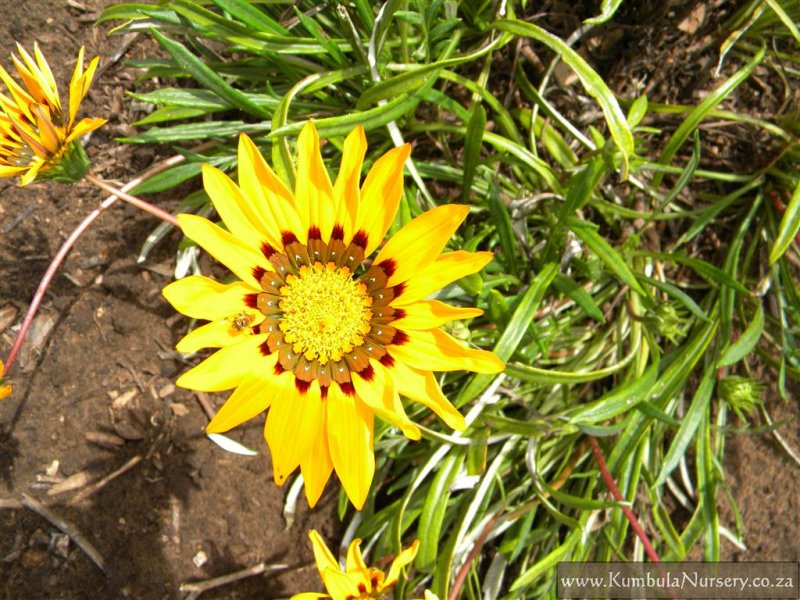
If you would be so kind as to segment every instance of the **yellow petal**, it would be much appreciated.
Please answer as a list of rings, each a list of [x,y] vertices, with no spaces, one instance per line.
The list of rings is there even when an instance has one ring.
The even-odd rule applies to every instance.
[[[328,409],[328,439],[333,465],[349,499],[357,510],[361,510],[366,500],[373,477],[375,466],[373,440],[373,413],[363,403],[344,394],[337,385],[331,385],[327,401]]]
[[[268,414],[264,434],[270,450],[272,460],[274,479],[279,486],[283,484],[288,476],[299,466],[302,459],[309,453],[319,431],[319,422],[325,409],[325,402],[321,399],[319,385],[315,380],[305,394],[300,394],[296,389],[294,376],[290,371],[277,376],[281,380],[282,392],[272,405]]]
[[[375,264],[379,265],[384,261],[392,261],[395,270],[388,280],[388,285],[393,285],[405,281],[434,261],[469,212],[469,206],[452,204],[437,207],[420,215],[402,228],[388,240],[375,259]]]
[[[419,540],[414,540],[411,546],[401,551],[393,561],[383,586],[383,589],[390,588],[396,584],[400,575],[400,571],[414,560],[418,550],[419,544]]]
[[[357,397],[382,418],[401,430],[406,437],[413,440],[419,440],[421,436],[420,430],[407,416],[399,397],[392,377],[386,372],[386,368],[379,362],[370,359],[370,366],[372,366],[372,375],[369,381],[364,379],[361,375],[354,373],[352,378]]]
[[[356,538],[351,543],[348,549],[346,560],[346,572],[359,572],[363,574],[369,571],[369,569],[365,562],[364,562],[360,547],[363,540]]]
[[[267,338],[267,334],[249,335],[240,342],[220,349],[202,362],[181,376],[176,383],[179,387],[201,391],[220,391],[235,388],[249,375],[263,371],[265,367],[270,368],[274,365],[275,358],[270,355],[265,357],[258,348]]]
[[[33,109],[38,129],[38,139],[47,151],[49,155],[53,155],[61,147],[63,134],[58,131],[50,119],[50,116],[44,106],[40,105],[35,105]]]
[[[429,408],[436,414],[450,427],[461,432],[466,429],[465,419],[443,394],[439,385],[431,371],[415,369],[398,360],[389,370],[400,394]]]
[[[330,596],[326,594],[315,593],[309,592],[304,592],[302,593],[296,594],[291,597],[290,600],[330,600]]]
[[[101,118],[85,118],[73,126],[65,140],[65,143],[69,143],[104,125],[108,120]]]
[[[203,348],[220,348],[240,341],[249,333],[250,329],[263,321],[264,317],[259,311],[247,308],[232,316],[217,320],[194,329],[181,339],[176,346],[177,351],[183,353],[195,352]],[[234,323],[234,318],[242,318],[249,324],[245,327],[237,327]]]
[[[468,370],[480,373],[499,373],[505,369],[505,365],[493,352],[470,348],[443,331],[436,329],[425,331],[408,330],[409,341],[401,345],[391,345],[386,348],[393,357],[398,359],[413,367],[423,370],[436,371]]]
[[[52,105],[60,111],[61,107],[56,84],[53,74],[48,64],[37,43],[34,43],[34,54],[36,58],[36,62],[38,67],[38,71]]]
[[[167,300],[176,310],[192,318],[208,320],[216,320],[230,316],[248,308],[245,299],[248,295],[259,292],[261,287],[255,288],[240,281],[228,284],[223,284],[203,276],[189,276],[171,283],[162,289],[162,293]]]
[[[403,293],[390,303],[394,306],[403,306],[424,298],[462,277],[479,271],[492,260],[493,256],[492,252],[479,252],[473,253],[459,250],[441,255],[424,269],[406,281]]]
[[[323,581],[328,592],[334,600],[353,600],[360,597],[360,593],[358,587],[356,578],[347,574],[343,573],[339,569],[328,568],[322,574]]]
[[[363,231],[368,235],[365,256],[369,256],[378,246],[381,242],[393,220],[403,193],[403,171],[404,165],[410,154],[412,148],[408,143],[400,147],[392,149],[376,161],[370,170],[362,187],[360,199],[354,232]],[[350,241],[346,238],[345,243]]]
[[[260,267],[266,270],[272,270],[270,264],[257,247],[249,246],[227,231],[205,219],[199,216],[182,213],[177,216],[179,225],[186,236],[194,241],[220,262],[233,272],[237,277],[258,290],[260,286],[253,273],[256,267]]]
[[[229,231],[240,240],[251,247],[258,249],[267,240],[269,232],[260,226],[260,220],[253,211],[250,204],[242,194],[240,189],[227,175],[217,168],[207,164],[202,164],[203,185],[217,212]]]
[[[239,180],[243,192],[250,200],[252,205],[263,212],[262,218],[266,224],[275,224],[271,236],[274,249],[282,249],[281,232],[291,232],[304,244],[307,239],[307,230],[303,227],[295,205],[293,195],[267,164],[257,147],[247,135],[241,134],[239,141]]]
[[[277,397],[281,390],[277,380],[263,373],[268,373],[277,361],[277,356],[272,358],[266,357],[262,373],[248,375],[234,391],[206,427],[206,433],[223,433],[253,418],[266,410]]]
[[[477,317],[484,313],[481,309],[469,307],[469,308],[454,307],[436,300],[421,300],[403,307],[404,317],[391,323],[392,326],[403,329],[432,329],[454,320],[467,319]]]
[[[21,176],[20,183],[20,187],[23,187],[34,181],[38,175],[41,169],[45,166],[45,162],[41,159],[37,157],[29,166],[27,171]]]
[[[333,469],[327,438],[327,411],[323,411],[319,419],[319,427],[311,447],[301,460],[300,465],[303,477],[306,497],[310,507],[314,507],[322,494]]]
[[[344,234],[344,239],[351,240],[359,205],[360,195],[361,170],[367,147],[367,143],[364,129],[360,124],[349,134],[345,140],[340,168],[333,188],[334,202],[337,211],[334,217],[334,223],[342,226]]]
[[[314,553],[316,565],[321,576],[327,569],[339,570],[339,563],[329,549],[316,529],[309,530],[309,537],[312,544],[312,548]]]
[[[333,189],[326,169],[321,156],[319,138],[313,122],[309,121],[303,128],[297,140],[297,153],[298,151],[295,197],[297,208],[306,230],[312,227],[319,228],[323,242],[329,241],[334,219]]]

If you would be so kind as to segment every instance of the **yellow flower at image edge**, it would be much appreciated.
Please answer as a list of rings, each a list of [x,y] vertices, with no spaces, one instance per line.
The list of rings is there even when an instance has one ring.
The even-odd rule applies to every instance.
[[[490,352],[469,348],[438,328],[449,321],[480,316],[480,309],[453,307],[426,297],[455,280],[481,270],[492,258],[491,252],[441,252],[469,210],[465,205],[444,205],[420,215],[389,239],[367,267],[361,264],[377,250],[395,216],[403,190],[403,166],[411,151],[408,145],[391,150],[376,161],[361,186],[360,170],[367,149],[363,127],[356,128],[345,140],[342,161],[335,184],[330,181],[320,153],[319,137],[311,122],[299,133],[295,192],[284,187],[248,136],[240,136],[238,155],[238,186],[214,166],[203,165],[203,184],[226,228],[194,215],[180,214],[177,219],[184,233],[232,271],[240,280],[226,285],[195,275],[168,285],[162,293],[177,310],[193,318],[211,321],[189,333],[176,348],[187,353],[208,347],[221,349],[178,379],[178,386],[201,391],[235,390],[207,427],[209,433],[222,433],[268,409],[264,434],[271,453],[275,481],[280,485],[299,466],[310,506],[314,506],[334,468],[355,508],[362,509],[374,474],[373,419],[376,414],[399,428],[410,439],[420,439],[420,430],[406,415],[399,395],[429,407],[451,427],[464,430],[464,419],[442,393],[432,371],[469,370],[484,373],[502,372],[504,363]]]
[[[360,539],[353,540],[348,549],[345,570],[341,569],[338,563],[316,530],[311,530],[309,534],[314,552],[316,564],[328,594],[312,593],[308,592],[294,595],[290,600],[345,600],[380,599],[397,584],[401,569],[412,562],[416,556],[419,544],[417,540],[408,548],[401,551],[393,561],[387,574],[378,569],[369,567],[365,564],[360,551]],[[424,596],[424,600],[438,600],[434,594],[426,590]]]
[[[32,57],[18,44],[19,57],[11,57],[23,85],[19,84],[0,66],[0,77],[10,95],[0,93],[0,177],[21,176],[20,185],[24,186],[36,179],[50,179],[66,182],[73,182],[81,180],[89,168],[89,160],[79,141],[80,137],[104,124],[106,119],[86,118],[76,122],[79,107],[89,88],[98,63],[98,57],[92,60],[87,69],[83,70],[83,47],[79,52],[76,65],[69,86],[69,103],[67,112],[63,109],[53,74],[37,44]]]
[[[2,360],[0,360],[0,400],[4,399],[12,393],[13,389],[10,384],[5,384],[4,376],[5,370],[4,364]]]

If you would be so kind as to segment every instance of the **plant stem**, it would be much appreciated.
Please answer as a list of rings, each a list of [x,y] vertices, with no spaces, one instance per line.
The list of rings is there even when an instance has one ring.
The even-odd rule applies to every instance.
[[[606,484],[616,501],[622,503],[626,502],[607,467],[602,451],[596,438],[589,436],[588,439],[592,449],[593,454]],[[646,533],[633,512],[630,507],[623,504],[620,507],[632,528],[641,541],[648,556],[653,563],[659,563],[660,560],[653,547]]]
[[[125,192],[135,186],[128,184],[122,189],[118,189],[99,178],[91,174],[86,174],[85,179],[107,192],[120,199],[171,224],[176,227],[179,227],[176,218],[171,214],[151,204]]]
[[[47,289],[58,269],[77,240],[92,223],[108,208],[118,201],[127,190],[132,189],[147,179],[168,168],[184,161],[185,157],[181,155],[176,155],[153,166],[118,190],[88,174],[86,178],[95,183],[101,183],[100,188],[113,190],[112,194],[104,200],[98,207],[88,214],[64,242],[52,260],[41,280],[23,321],[5,364],[5,370],[6,374],[10,371],[27,333],[30,328]],[[160,212],[165,212],[148,204],[152,208]],[[164,213],[173,221],[174,217]]]

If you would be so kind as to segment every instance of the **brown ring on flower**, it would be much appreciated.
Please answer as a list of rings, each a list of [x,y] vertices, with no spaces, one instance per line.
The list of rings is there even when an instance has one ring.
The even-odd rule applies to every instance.
[[[319,229],[313,226],[309,231],[307,243],[303,244],[290,231],[282,234],[283,251],[279,251],[265,242],[260,248],[274,270],[257,267],[252,271],[261,288],[261,292],[245,296],[245,303],[263,314],[265,318],[253,331],[269,336],[259,349],[264,356],[278,353],[275,373],[292,372],[298,392],[305,395],[314,379],[319,382],[322,397],[326,398],[328,389],[335,382],[346,395],[355,395],[352,379],[353,373],[370,382],[376,375],[370,359],[389,367],[395,363],[386,350],[387,346],[405,344],[408,340],[406,333],[389,324],[405,316],[405,311],[388,305],[404,290],[403,284],[387,286],[388,279],[396,269],[393,259],[371,266],[358,276],[355,271],[362,265],[367,238],[363,232],[357,233],[350,244],[345,246],[341,226],[334,226],[329,242],[323,241]]]

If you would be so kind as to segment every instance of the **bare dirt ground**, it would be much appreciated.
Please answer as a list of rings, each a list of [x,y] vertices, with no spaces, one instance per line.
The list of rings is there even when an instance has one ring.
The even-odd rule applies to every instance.
[[[117,205],[105,213],[76,246],[47,295],[30,349],[17,363],[14,395],[0,405],[0,598],[178,598],[181,583],[204,580],[265,562],[287,564],[288,570],[249,578],[204,594],[202,598],[282,598],[295,592],[320,589],[305,531],[314,526],[330,537],[339,527],[335,513],[336,487],[332,482],[320,507],[311,512],[301,499],[295,521],[288,529],[282,515],[284,492],[271,482],[271,464],[256,420],[231,435],[262,453],[251,459],[224,453],[202,434],[207,418],[194,395],[173,387],[174,378],[188,366],[172,348],[188,326],[161,298],[160,289],[168,282],[177,235],[167,240],[142,268],[134,262],[142,241],[157,223],[127,207]],[[104,2],[82,1],[83,10],[56,0],[0,0],[0,60],[6,65],[15,40],[30,48],[38,40],[60,82],[67,82],[80,44],[109,66],[99,74],[83,112],[111,120],[87,144],[95,173],[124,181],[159,158],[151,149],[121,146],[112,140],[126,131],[136,116],[122,93],[138,84],[123,61],[153,51],[144,38],[133,41],[121,61],[111,62],[125,41],[92,24]],[[89,185],[38,184],[22,190],[8,180],[0,182],[0,355],[6,356],[15,331],[48,263],[67,234],[103,197]],[[768,436],[742,435],[728,438],[726,479],[744,517],[747,552],[725,542],[724,556],[734,560],[799,560],[800,482],[797,468]],[[36,511],[16,504],[26,495],[45,505],[95,547],[105,566],[102,571],[77,544]],[[710,78],[688,77],[692,70],[682,63],[671,70],[687,77],[662,80],[665,85],[686,85],[686,90],[661,93],[661,99],[690,101],[694,91],[714,85]],[[797,405],[782,405],[771,393],[767,408],[776,420],[791,419],[781,430],[794,447],[800,446]],[[641,76],[641,53],[632,42],[612,59],[617,88],[624,88],[626,60]],[[685,31],[682,40],[661,39],[662,48],[673,47],[707,74],[712,68],[703,52],[693,53]],[[55,496],[48,491],[61,479],[83,473],[92,482]],[[126,470],[81,500],[96,482],[120,469]],[[732,514],[723,511],[723,524],[735,530]],[[160,205],[172,209],[176,199],[160,198]],[[659,34],[642,26],[640,37]]]

